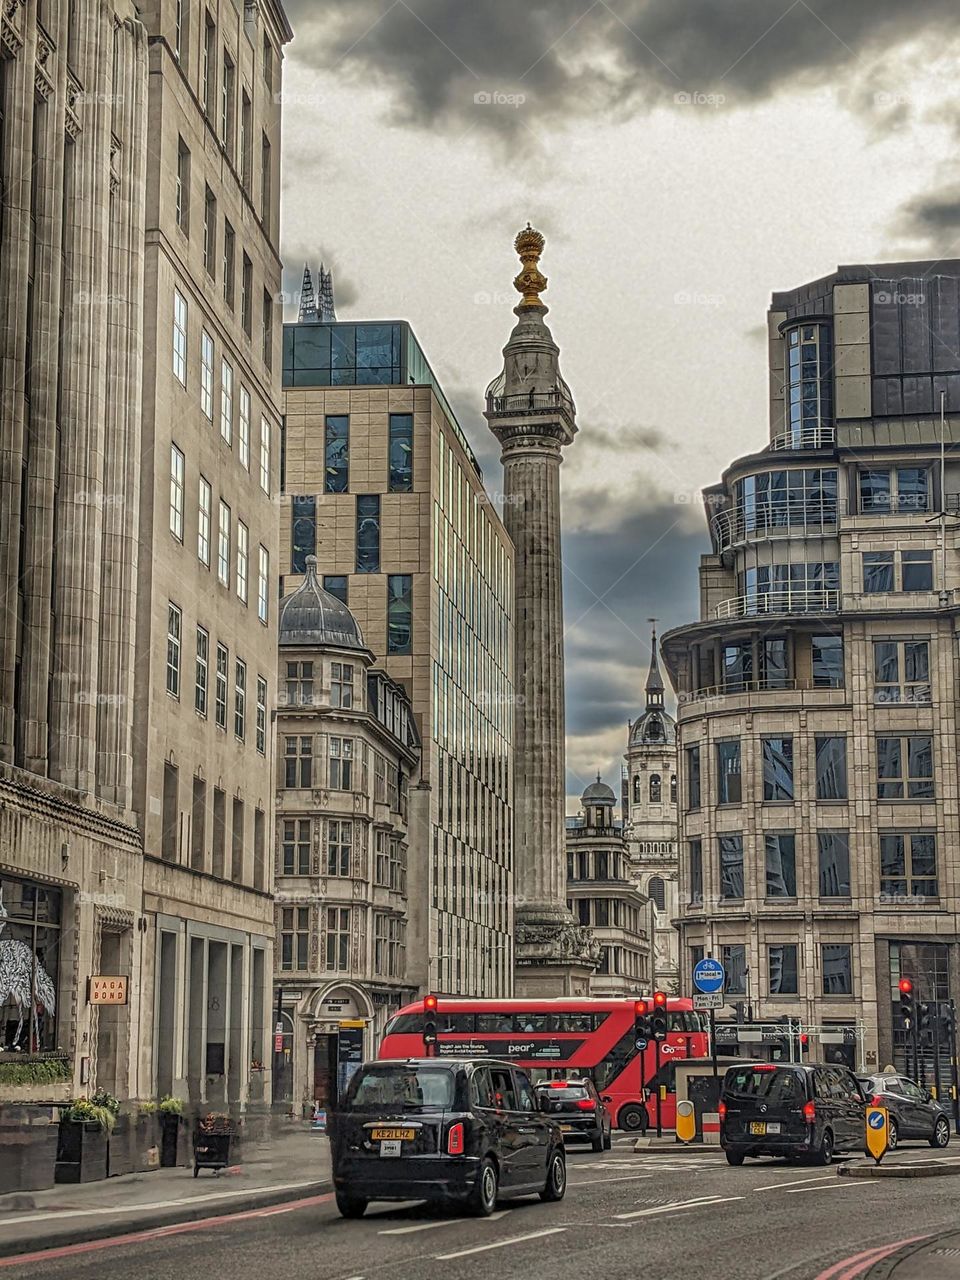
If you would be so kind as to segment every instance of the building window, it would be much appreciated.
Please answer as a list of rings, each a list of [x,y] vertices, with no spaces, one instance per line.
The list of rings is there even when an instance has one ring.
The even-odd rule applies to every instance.
[[[204,109],[208,116],[213,117],[215,108],[216,76],[216,28],[210,12],[206,11],[205,15],[201,86],[201,93]]]
[[[260,544],[259,549],[258,578],[258,620],[265,625],[268,621],[269,571],[269,552]]]
[[[633,804],[639,804],[642,802],[642,785],[640,775],[634,775],[633,780]]]
[[[939,897],[936,858],[936,835],[933,831],[884,833],[880,835],[881,889],[881,901],[909,905],[916,900]]]
[[[261,416],[260,433],[260,465],[259,469],[260,475],[259,480],[261,489],[269,496],[270,490],[271,435],[269,420],[265,416]]]
[[[358,495],[356,501],[356,572],[361,573],[375,573],[380,571],[380,496],[376,495]]]
[[[287,875],[310,875],[311,869],[312,834],[310,818],[299,820],[285,820],[283,824],[282,849],[282,874]]]
[[[251,101],[245,89],[241,93],[240,140],[240,168],[241,184],[249,196],[250,189],[252,162],[252,110]]]
[[[407,869],[406,846],[401,840],[391,838],[389,845],[390,864],[388,885],[391,890],[402,894],[406,894],[406,881]]]
[[[267,703],[267,680],[263,677],[258,675],[257,684],[256,729],[256,750],[262,755],[266,755]]]
[[[235,296],[235,251],[236,243],[235,232],[229,220],[225,219],[224,223],[222,268],[223,282],[223,295],[226,305],[232,310],[234,306]]]
[[[771,898],[797,898],[795,841],[794,832],[766,832],[764,836],[766,881],[766,897]]]
[[[200,397],[201,410],[212,423],[214,411],[214,340],[204,328],[201,333],[201,364]]]
[[[228,445],[232,444],[233,430],[233,369],[227,360],[221,359],[221,421],[220,426],[221,436]]]
[[[213,793],[212,875],[223,878],[225,869],[226,827],[226,797],[223,791],[215,787]]]
[[[789,684],[789,670],[787,641],[785,637],[764,637],[760,651],[762,688],[766,690],[785,689]]]
[[[850,878],[849,837],[847,831],[821,830],[817,832],[819,880],[819,897],[824,898],[849,898],[851,893]]]
[[[324,575],[322,582],[323,588],[337,599],[341,601],[344,605],[348,605],[348,577],[339,575]]]
[[[658,911],[663,912],[666,908],[665,900],[666,896],[665,889],[665,882],[661,877],[655,876],[650,879],[648,886],[648,895],[654,903]]]
[[[815,746],[816,796],[818,801],[847,799],[846,738],[842,736],[827,736],[815,735]]]
[[[348,877],[350,873],[351,851],[353,831],[351,820],[329,819],[327,823],[327,860],[326,875],[336,877]]]
[[[726,834],[718,837],[720,867],[721,900],[742,900],[744,895],[744,871],[742,834]]]
[[[205,566],[209,567],[210,561],[210,533],[212,497],[212,491],[210,483],[201,475],[199,481],[198,514],[198,558]]]
[[[822,979],[822,991],[825,996],[850,995],[852,991],[852,948],[849,943],[842,944],[822,944],[821,949]]]
[[[833,374],[831,331],[829,325],[819,323],[800,325],[785,332],[787,355],[786,384],[785,388],[787,427],[794,443],[800,445],[810,440],[818,428],[831,425],[833,420],[832,388]]]
[[[721,653],[722,681],[724,690],[730,692],[744,691],[752,686],[754,677],[753,664],[753,642],[750,638],[731,642],[723,646]]]
[[[842,688],[844,683],[843,641],[841,635],[824,635],[811,637],[811,663],[814,688]]]
[[[390,862],[388,843],[388,834],[384,831],[377,830],[375,834],[375,857],[374,880],[375,885],[383,887],[389,887]],[[381,763],[382,757],[377,757]]]
[[[725,989],[725,995],[741,996],[746,995],[747,987],[747,975],[746,948],[744,944],[729,944],[721,947],[721,961],[726,974]]]
[[[189,235],[190,185],[190,152],[185,143],[183,138],[178,136],[178,145],[176,187],[176,217],[177,225],[185,235]]]
[[[905,550],[900,553],[900,590],[904,592],[928,592],[933,590],[933,553],[929,550]]]
[[[333,971],[345,971],[349,969],[350,908],[340,907],[327,907],[326,912],[326,928],[325,947],[326,969]]]
[[[209,634],[203,627],[198,626],[196,633],[195,699],[195,710],[201,716],[206,718],[207,712],[208,686],[209,644]]]
[[[933,590],[933,552],[928,550],[896,552],[892,551],[862,552],[864,594],[894,592],[928,592]]]
[[[670,804],[676,806],[678,798],[677,789],[677,776],[672,773],[670,780]]]
[[[686,748],[687,774],[687,793],[688,809],[693,810],[700,809],[701,803],[700,746],[696,745]]]
[[[249,339],[252,334],[252,290],[253,286],[252,277],[253,268],[252,262],[244,251],[242,255],[241,288],[241,319],[243,330]]]
[[[688,841],[690,893],[689,901],[693,905],[703,905],[703,872],[702,839],[694,838]]]
[[[238,597],[243,603],[247,604],[248,590],[249,562],[249,531],[243,520],[238,520],[237,529],[236,589]]]
[[[281,912],[281,969],[285,971],[305,971],[308,967],[309,941],[309,907],[284,907]]]
[[[218,642],[216,653],[215,708],[215,722],[217,727],[226,730],[228,691],[227,676],[229,656],[227,647]]]
[[[168,602],[168,621],[166,655],[166,692],[179,700],[180,692],[182,615],[180,608],[171,602]]]
[[[212,190],[206,185],[205,190],[204,212],[203,245],[204,266],[210,278],[215,278],[217,207],[216,198]]]
[[[332,707],[347,709],[353,707],[354,677],[354,667],[350,664],[334,662],[331,667],[331,696],[330,703]]]
[[[177,862],[179,851],[179,793],[178,768],[168,761],[164,761],[161,808],[161,858],[169,862]]]
[[[234,726],[235,736],[239,741],[243,741],[245,736],[245,707],[246,685],[246,664],[237,658],[235,668],[235,721]]]
[[[284,740],[284,749],[285,787],[304,789],[312,787],[313,772],[312,737],[307,735],[287,736]]]
[[[262,51],[262,71],[263,77],[268,93],[272,93],[273,79],[273,53],[272,46],[268,37],[264,35]]]
[[[876,703],[930,703],[931,691],[929,667],[929,642],[925,640],[874,640],[874,672],[875,680],[874,699]]]
[[[223,59],[223,70],[221,90],[221,110],[220,133],[227,154],[232,163],[233,155],[235,128],[234,124],[235,110],[235,66],[228,52],[224,48]]]
[[[231,879],[237,884],[242,883],[244,876],[245,828],[245,820],[244,801],[238,797],[234,797],[232,801],[231,860]]]
[[[725,739],[717,742],[717,804],[739,804],[742,800],[740,743],[738,739]]]
[[[314,685],[312,661],[288,661],[286,665],[286,706],[313,706]]]
[[[250,462],[251,399],[247,388],[241,383],[239,397],[239,457],[241,464],[245,469],[249,470]]]
[[[413,414],[389,414],[389,492],[410,492],[413,487]]]
[[[925,735],[901,737],[877,737],[877,796],[878,800],[925,799],[934,799],[932,737]]]
[[[352,787],[353,740],[350,738],[330,737],[329,783],[330,789],[350,791]]]
[[[261,218],[265,232],[270,236],[272,206],[272,150],[265,131],[261,139]]]
[[[388,653],[399,654],[409,654],[412,649],[412,575],[405,574],[387,576],[387,645]]]
[[[272,369],[273,325],[272,299],[268,290],[264,289],[262,293],[262,321],[261,328],[262,350],[262,358],[267,370]]]
[[[195,774],[192,785],[191,828],[191,841],[190,864],[193,869],[204,871],[205,863],[206,789],[206,781],[201,777]]]
[[[768,949],[769,991],[770,996],[798,995],[798,947],[796,943],[770,945]]]
[[[763,801],[792,801],[794,797],[793,764],[793,738],[788,736],[762,738]]]
[[[342,493],[347,491],[349,479],[349,417],[345,415],[326,415],[325,423],[324,493]]]
[[[172,366],[174,375],[185,388],[187,384],[187,338],[188,312],[186,298],[176,289],[174,293]]]
[[[169,524],[170,530],[174,537],[182,543],[183,539],[184,495],[185,462],[183,452],[175,445],[171,445],[170,478],[170,497]]]
[[[864,469],[859,472],[858,479],[860,511],[881,514],[896,512],[925,512],[930,510],[930,496],[929,473],[926,468],[905,467],[893,469]]]
[[[224,586],[229,587],[230,581],[231,515],[230,507],[221,499],[219,503],[218,550],[218,580]]]
[[[291,504],[292,538],[291,572],[301,574],[306,572],[306,557],[316,554],[316,497],[313,495],[293,496]]]
[[[650,776],[648,789],[649,793],[649,803],[660,803],[662,796],[662,780],[659,774],[654,773]]]

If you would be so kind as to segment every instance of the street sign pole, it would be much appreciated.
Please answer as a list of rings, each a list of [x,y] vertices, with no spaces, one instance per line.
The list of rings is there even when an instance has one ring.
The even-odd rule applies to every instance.
[[[951,998],[949,1005],[951,1015],[949,1044],[951,1067],[954,1121],[956,1134],[960,1137],[960,1082],[958,1078],[956,1031],[956,1017],[955,1002]]]
[[[655,1039],[655,1072],[654,1079],[656,1091],[656,1126],[658,1138],[662,1136],[662,1110],[661,1095],[660,1072],[661,1057],[660,1050],[660,1043],[659,1039]]]
[[[715,1011],[711,1008],[709,1012],[712,1071],[714,1080],[718,1081],[719,1075],[718,1070],[716,1036],[716,1026]]]
[[[940,1061],[940,1017],[941,1005],[938,1000],[934,1005],[934,1012],[932,1029],[933,1037],[933,1078],[935,1095],[939,1102],[942,1095],[941,1086]]]

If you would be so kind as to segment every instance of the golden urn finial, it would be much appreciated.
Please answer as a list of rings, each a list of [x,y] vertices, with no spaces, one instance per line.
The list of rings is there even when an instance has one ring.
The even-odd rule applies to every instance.
[[[547,287],[547,279],[539,270],[537,265],[545,244],[544,236],[532,227],[528,221],[526,228],[520,231],[515,238],[515,249],[519,256],[522,264],[522,269],[513,282],[514,286],[521,295],[520,307],[544,306],[539,296]]]

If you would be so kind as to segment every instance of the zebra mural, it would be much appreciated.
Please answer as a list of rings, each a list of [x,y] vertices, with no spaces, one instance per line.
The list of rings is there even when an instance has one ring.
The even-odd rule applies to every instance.
[[[40,1013],[55,1014],[56,998],[54,982],[40,963],[34,952],[24,941],[0,937],[0,1007],[12,1000],[19,1008],[19,1019],[13,1042],[14,1046],[19,1047],[25,1019],[30,1017],[28,1050],[38,1049],[41,1043],[40,1028]],[[8,916],[0,890],[0,936],[5,930]]]

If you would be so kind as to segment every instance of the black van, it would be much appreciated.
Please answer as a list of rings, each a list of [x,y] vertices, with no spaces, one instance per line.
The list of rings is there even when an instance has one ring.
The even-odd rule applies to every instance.
[[[862,1150],[865,1142],[865,1107],[867,1099],[855,1075],[843,1065],[746,1063],[728,1068],[723,1083],[719,1107],[721,1144],[731,1165],[741,1165],[745,1157],[767,1155],[825,1165],[831,1162],[834,1152]]]
[[[421,1058],[372,1061],[358,1069],[328,1122],[337,1206],[344,1217],[360,1217],[371,1200],[423,1200],[460,1203],[479,1216],[492,1214],[498,1199],[538,1193],[543,1201],[561,1201],[566,1187],[565,1149],[559,1125],[538,1111],[533,1088],[527,1074],[512,1064],[496,1060]]]

